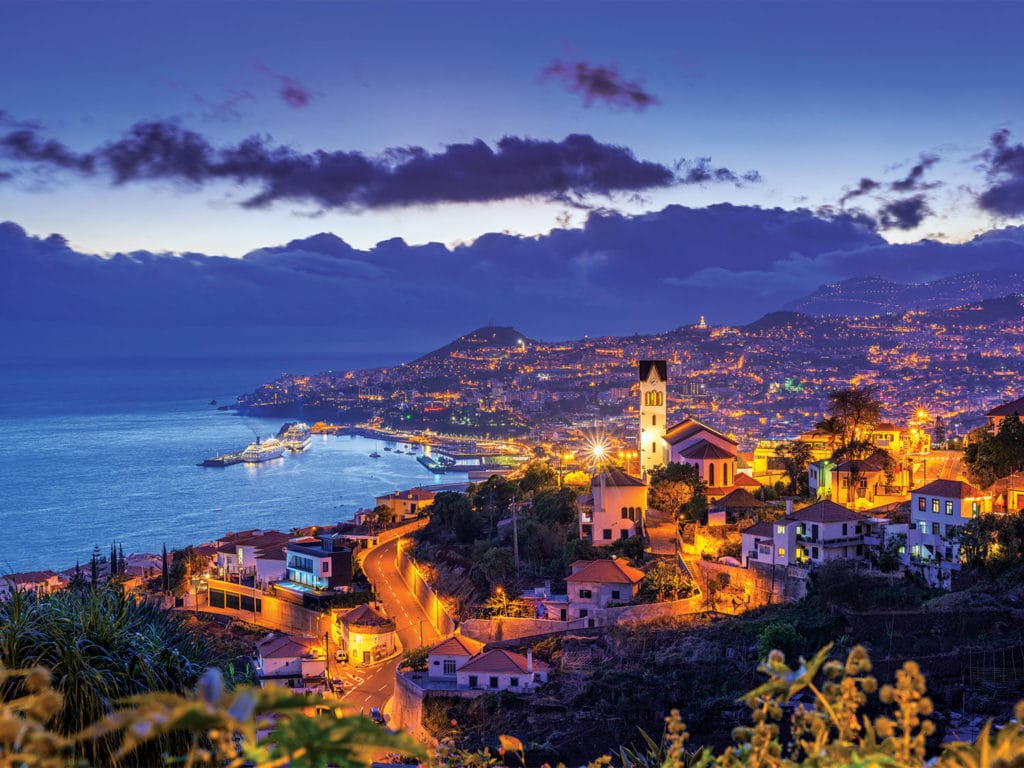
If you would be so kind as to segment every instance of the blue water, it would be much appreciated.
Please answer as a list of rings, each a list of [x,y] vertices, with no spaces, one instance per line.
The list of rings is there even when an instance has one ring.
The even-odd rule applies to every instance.
[[[355,360],[346,365],[315,360],[218,362],[203,361],[0,367],[0,573],[48,568],[66,568],[88,560],[94,544],[105,554],[114,540],[127,552],[154,552],[209,540],[226,532],[252,528],[290,528],[349,520],[357,509],[372,506],[375,495],[437,481],[412,456],[383,451],[383,443],[363,438],[316,436],[308,450],[255,466],[241,464],[223,468],[200,468],[195,465],[207,456],[240,450],[255,437],[275,434],[285,420],[239,417],[209,405],[211,398],[223,404],[283,372],[310,373],[330,368],[361,367],[387,361]],[[374,448],[383,455],[378,459],[368,458]],[[445,476],[454,483],[465,476]]]

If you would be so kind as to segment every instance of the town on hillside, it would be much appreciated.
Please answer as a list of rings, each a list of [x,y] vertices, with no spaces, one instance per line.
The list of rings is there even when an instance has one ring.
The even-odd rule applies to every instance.
[[[1024,557],[1014,526],[1024,506],[1024,397],[991,407],[960,449],[936,448],[936,435],[917,418],[895,423],[878,387],[862,384],[831,391],[827,412],[787,440],[765,440],[744,451],[728,420],[671,419],[672,361],[639,360],[633,372],[633,443],[618,451],[596,441],[570,472],[562,462],[522,456],[518,465],[458,488],[397,490],[376,498],[350,522],[288,531],[245,530],[169,553],[125,555],[119,546],[69,570],[10,574],[0,579],[0,595],[101,589],[104,583],[175,610],[209,632],[239,632],[243,660],[259,683],[336,698],[388,725],[429,740],[443,736],[452,711],[472,722],[475,699],[500,694],[563,713],[567,707],[597,717],[593,703],[570,696],[612,669],[630,675],[636,658],[616,657],[613,643],[634,643],[667,626],[713,629],[713,621],[801,605],[834,585],[824,599],[856,600],[859,592],[909,585],[927,595],[955,595],[998,559]]]

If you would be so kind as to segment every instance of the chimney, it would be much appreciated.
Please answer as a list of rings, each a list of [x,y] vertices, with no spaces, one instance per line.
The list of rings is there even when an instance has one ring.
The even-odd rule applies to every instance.
[[[533,671],[532,648],[527,648],[527,673],[532,673]]]
[[[786,498],[785,502],[786,506],[786,514],[789,515],[793,514],[793,498]]]

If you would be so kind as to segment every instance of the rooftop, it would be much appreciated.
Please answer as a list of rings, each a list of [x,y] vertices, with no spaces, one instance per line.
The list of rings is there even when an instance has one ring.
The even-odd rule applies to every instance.
[[[614,584],[628,583],[635,584],[642,580],[644,576],[643,572],[629,565],[625,561],[617,559],[600,559],[596,560],[582,560],[571,563],[572,573],[565,578],[567,582],[609,583]]]
[[[478,655],[473,658],[457,671],[488,674],[527,674],[528,659],[523,655],[502,649],[494,649]],[[541,661],[533,660],[533,672],[545,672],[549,670],[549,666]]]
[[[936,479],[919,488],[913,489],[911,493],[918,494],[958,499],[971,498],[976,498],[985,494],[969,484],[962,481],[942,479]]]
[[[478,654],[483,649],[485,644],[468,637],[461,635],[453,635],[430,649],[429,654],[472,657]]]
[[[784,521],[824,523],[860,522],[866,518],[840,505],[825,499],[795,512],[782,518]]]

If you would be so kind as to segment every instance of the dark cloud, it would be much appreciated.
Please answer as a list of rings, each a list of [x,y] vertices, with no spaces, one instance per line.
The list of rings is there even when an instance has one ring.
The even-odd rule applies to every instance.
[[[1024,144],[1010,144],[1010,131],[1003,129],[992,135],[990,147],[982,153],[981,157],[985,162],[985,171],[989,186],[978,198],[977,203],[984,211],[1002,216],[1017,216],[1024,215]]]
[[[449,203],[480,202],[535,198],[580,205],[589,197],[638,192],[681,184],[759,181],[756,170],[740,174],[725,168],[712,166],[708,157],[679,164],[675,170],[655,162],[638,160],[628,148],[601,143],[587,134],[573,134],[560,141],[505,136],[493,147],[482,141],[449,145],[435,153],[419,147],[394,148],[374,157],[357,152],[325,151],[302,153],[254,136],[233,147],[216,148],[202,135],[170,121],[136,123],[124,137],[81,155],[56,141],[46,141],[33,131],[18,130],[0,138],[0,153],[11,159],[90,174],[105,174],[115,185],[144,180],[171,180],[196,185],[222,180],[255,185],[260,189],[243,204],[254,209],[282,201],[311,203],[325,209],[354,210]]]
[[[881,229],[897,229],[908,230],[916,228],[926,216],[933,214],[924,195],[919,194],[908,198],[887,202],[878,210],[878,222]]]
[[[941,186],[939,182],[926,183],[922,181],[923,175],[930,167],[938,162],[940,157],[930,154],[922,154],[918,163],[913,166],[905,178],[891,183],[889,187],[894,192],[906,193],[914,191],[931,189]]]
[[[564,61],[556,60],[542,71],[542,77],[560,79],[569,91],[583,95],[585,106],[590,106],[596,99],[615,106],[635,109],[641,111],[659,101],[645,90],[640,82],[625,81],[615,66],[594,66],[582,61]]]
[[[848,191],[840,198],[839,203],[840,207],[844,206],[848,201],[856,197],[870,193],[879,188],[880,183],[864,176],[854,189]]]
[[[702,184],[712,182],[728,182],[739,184],[744,182],[755,183],[762,181],[760,173],[755,170],[739,174],[727,168],[711,166],[711,157],[702,157],[692,161],[683,160],[676,164],[679,182],[683,184]]]
[[[284,102],[289,106],[297,109],[306,107],[312,99],[312,93],[296,79],[291,76],[278,73],[262,63],[256,63],[256,69],[259,73],[277,80],[280,86],[279,95]]]

